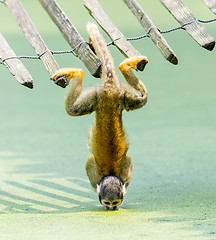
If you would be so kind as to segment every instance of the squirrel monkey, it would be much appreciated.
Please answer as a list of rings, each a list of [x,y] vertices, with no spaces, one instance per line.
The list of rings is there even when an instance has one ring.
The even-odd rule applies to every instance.
[[[57,71],[50,79],[56,81],[64,76],[66,79],[66,85],[69,84],[70,79],[73,79],[66,97],[65,104],[66,112],[72,116],[79,116],[96,112],[95,118],[95,122],[89,133],[89,145],[92,155],[88,157],[85,166],[86,172],[92,186],[97,191],[100,202],[107,210],[114,210],[122,203],[132,175],[133,167],[131,157],[127,155],[128,145],[122,122],[122,112],[124,109],[128,111],[140,108],[147,102],[147,92],[144,85],[134,74],[130,69],[143,70],[148,61],[146,57],[142,56],[132,57],[124,60],[119,66],[119,68],[127,82],[126,84],[119,81],[115,68],[114,63],[105,41],[94,23],[87,23],[87,29],[89,36],[89,43],[92,48],[102,63],[101,83],[82,91],[83,72],[81,69],[73,68],[64,68]]]

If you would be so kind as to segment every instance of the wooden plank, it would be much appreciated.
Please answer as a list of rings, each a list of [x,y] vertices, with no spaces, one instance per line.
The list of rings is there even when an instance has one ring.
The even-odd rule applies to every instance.
[[[129,57],[141,55],[127,40],[126,38],[120,31],[112,22],[108,16],[100,5],[97,0],[83,0],[83,3],[89,12],[89,13],[98,23],[108,35],[113,42],[114,40],[114,45],[127,57]]]
[[[145,12],[141,6],[135,1],[137,0],[123,0],[128,7],[137,18],[140,23],[148,34],[148,35],[161,52],[165,58],[166,59],[171,62],[171,63],[176,64],[178,63],[178,59],[174,52],[170,47],[163,36],[161,34],[158,29],[154,24],[147,14]]]
[[[160,0],[161,2],[182,26],[194,39],[194,40],[204,48],[208,50],[213,50],[213,49],[215,45],[215,41],[213,37],[209,35],[209,34],[206,29],[202,25],[202,24],[198,22],[194,16],[181,0]]]
[[[52,54],[48,48],[40,35],[36,29],[30,18],[20,2],[20,0],[6,0],[5,3],[15,19],[19,25],[25,36],[35,50],[35,51],[42,61],[46,68],[50,74],[51,75],[56,72],[59,68],[59,67]]]
[[[83,62],[93,76],[98,77],[100,76],[101,67],[101,63],[100,61],[90,48],[89,46],[84,40],[70,20],[66,15],[58,4],[55,0],[39,0],[42,5],[61,32],[66,40],[73,49],[76,54]]]
[[[7,42],[0,32],[0,57],[5,66],[8,68],[11,73],[16,79],[19,83],[29,88],[33,88],[33,81],[32,77],[23,64],[17,57],[13,50],[12,50]]]
[[[216,0],[204,0],[205,4],[209,7],[207,8],[210,8],[213,13],[216,14]]]

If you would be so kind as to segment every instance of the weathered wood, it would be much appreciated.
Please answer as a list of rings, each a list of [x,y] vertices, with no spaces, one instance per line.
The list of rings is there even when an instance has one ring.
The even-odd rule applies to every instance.
[[[127,40],[123,34],[120,31],[112,22],[108,16],[100,5],[97,0],[83,0],[83,3],[85,7],[86,7],[90,14],[98,23],[108,35],[113,42],[114,40],[114,44],[126,57],[130,57],[134,56],[141,55]]]
[[[35,51],[42,61],[46,68],[50,74],[51,75],[56,72],[59,68],[59,67],[52,54],[48,48],[40,35],[36,29],[30,18],[21,3],[20,0],[6,0],[5,3],[10,11],[22,30],[25,36],[35,50]]]
[[[29,88],[33,88],[33,81],[32,77],[23,64],[17,57],[13,50],[12,50],[7,42],[0,32],[0,57],[3,62],[9,70],[14,77],[16,78],[19,83]]]
[[[161,52],[165,58],[166,59],[172,63],[174,64],[178,64],[178,59],[174,52],[170,47],[163,36],[161,34],[158,29],[154,24],[147,14],[145,12],[141,6],[135,1],[137,0],[123,0],[128,7],[137,18],[140,23],[146,31],[151,39]]]
[[[204,48],[208,50],[213,50],[213,49],[215,45],[215,41],[213,37],[209,35],[209,34],[205,28],[198,22],[194,16],[181,0],[160,0],[161,2],[168,10],[174,17],[183,27],[194,39],[194,40]]]
[[[89,46],[84,40],[70,20],[66,15],[58,4],[55,0],[39,0],[42,5],[61,32],[66,40],[72,48],[77,55],[83,62],[93,76],[98,77],[100,76],[101,63],[97,57],[90,48]]]
[[[204,0],[205,4],[209,7],[207,8],[210,8],[212,12],[216,14],[216,0]]]

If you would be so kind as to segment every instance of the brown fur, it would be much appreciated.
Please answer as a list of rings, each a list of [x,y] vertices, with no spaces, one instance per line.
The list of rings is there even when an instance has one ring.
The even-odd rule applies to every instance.
[[[134,74],[131,70],[133,68],[137,71],[137,65],[141,63],[145,65],[149,61],[143,56],[137,56],[124,60],[119,67],[127,82],[127,85],[120,82],[115,69],[114,62],[103,38],[95,24],[89,23],[87,27],[90,42],[93,49],[102,63],[101,84],[82,91],[83,70],[74,68],[66,68],[60,69],[50,78],[55,81],[62,76],[66,77],[68,85],[71,78],[73,78],[65,102],[65,107],[68,114],[72,116],[79,116],[96,112],[95,118],[95,122],[89,133],[89,143],[90,149],[93,155],[89,156],[86,162],[85,168],[91,184],[95,190],[105,176],[116,175],[126,187],[126,189],[132,176],[133,166],[131,158],[127,156],[128,144],[123,127],[122,118],[122,112],[125,108],[127,111],[142,107],[146,103],[147,97],[147,92],[144,85]]]
[[[90,139],[89,143],[91,151],[95,158],[96,163],[100,171],[103,176],[111,175],[115,175],[120,178],[119,171],[122,160],[126,157],[126,153],[128,148],[127,140],[123,129],[122,118],[122,104],[120,103],[123,99],[120,99],[118,94],[114,94],[110,87],[108,92],[104,90],[99,103],[97,104],[96,111],[95,123],[91,130]]]

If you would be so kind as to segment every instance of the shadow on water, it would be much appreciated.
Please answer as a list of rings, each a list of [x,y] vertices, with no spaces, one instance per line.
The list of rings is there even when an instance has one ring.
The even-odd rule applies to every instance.
[[[23,163],[18,165],[15,159],[21,158],[16,156],[10,156],[0,161],[8,164],[12,171],[1,183],[0,196],[0,214],[13,213],[40,214],[54,214],[84,212],[99,212],[105,210],[100,205],[96,193],[92,190],[87,178],[82,177],[80,171],[80,166],[72,171],[71,175],[75,177],[69,177],[69,172],[67,163],[61,169],[56,166],[48,169],[44,167],[47,163],[45,160],[35,167],[35,160],[28,159],[22,156]],[[196,167],[196,172],[200,172],[198,177],[194,176],[194,171],[189,165],[188,170],[172,172],[174,174],[168,174],[165,168],[157,169],[157,158],[155,165],[147,166],[143,166],[142,169],[152,169],[145,171],[145,177],[142,173],[142,170],[136,169],[130,186],[126,195],[125,200],[121,208],[135,213],[140,212],[147,213],[161,211],[165,212],[170,216],[164,219],[158,216],[157,221],[174,221],[176,216],[182,213],[193,214],[196,218],[198,210],[199,219],[205,218],[206,214],[210,217],[211,211],[215,212],[216,191],[214,191],[214,170],[204,169],[202,165],[200,168]],[[208,180],[205,175],[201,176],[203,172],[208,172]],[[61,172],[66,172],[65,177]]]
[[[94,195],[95,193],[81,185],[76,185],[76,189],[80,187],[81,190],[79,190],[60,184],[55,183],[51,181],[36,179],[38,180],[26,181],[23,183],[16,181],[4,181],[5,189],[11,189],[11,191],[5,190],[0,190],[0,204],[6,207],[1,209],[1,213],[15,213],[38,214],[53,214],[70,213],[86,211],[93,211],[97,209]],[[64,182],[70,183],[74,181],[70,179]]]
[[[0,180],[1,184],[0,193],[0,214],[14,213],[37,214],[53,214],[70,213],[86,211],[93,211],[97,209],[96,205],[98,204],[97,196],[91,188],[87,180],[81,177],[68,177],[69,172],[67,164],[61,168],[56,164],[51,164],[52,168],[47,168],[47,161],[49,161],[49,157],[40,158],[41,162],[37,165],[38,158],[36,162],[30,157],[23,156],[23,154],[17,154],[9,152],[0,152],[1,173],[2,177]],[[65,177],[61,172],[66,172]]]
[[[0,204],[2,207],[0,213],[4,214],[7,213],[45,214],[54,214],[82,212],[95,212],[104,211],[98,201],[96,193],[91,189],[89,184],[85,180],[73,178],[64,179],[60,178],[50,179],[51,180],[37,178],[32,180],[9,181],[9,180],[3,182],[3,187],[0,191]],[[144,213],[160,211],[166,212],[168,217],[164,218],[162,217],[154,218],[154,221],[165,222],[180,220],[177,216],[185,213],[188,214],[192,214],[190,219],[196,218],[198,214],[200,219],[206,219],[206,215],[210,216],[212,211],[215,211],[216,194],[215,192],[201,191],[194,191],[186,189],[182,189],[177,186],[167,185],[161,185],[149,187],[145,190],[139,188],[135,189],[130,189],[125,197],[125,201],[121,208],[127,210],[134,212],[144,212]],[[213,212],[211,216],[215,218]]]
[[[178,228],[186,228],[181,230],[190,232],[193,231],[199,232],[207,236],[215,236],[215,227],[216,221],[215,214],[216,210],[215,206],[216,196],[216,191],[212,191],[214,188],[211,183],[214,179],[213,176],[209,182],[205,181],[206,188],[203,187],[204,181],[197,179],[198,183],[194,185],[190,178],[185,176],[189,176],[189,172],[182,176],[176,172],[174,181],[173,175],[168,175],[161,167],[159,175],[157,168],[152,167],[152,171],[147,171],[144,177],[140,172],[135,170],[134,177],[126,195],[125,200],[120,210],[117,214],[106,214],[106,210],[99,204],[96,193],[91,188],[87,179],[80,177],[74,172],[75,177],[62,176],[62,174],[57,174],[49,175],[53,171],[39,173],[39,169],[26,174],[27,165],[23,164],[17,166],[15,163],[14,171],[7,176],[1,183],[0,194],[0,214],[42,214],[46,215],[83,213],[87,213],[94,217],[100,216],[102,223],[105,218],[112,223],[119,220],[128,222],[131,218],[137,220],[140,226],[151,223],[156,225],[161,224],[169,224]],[[25,169],[22,173],[21,169]],[[188,185],[184,184],[188,181]],[[199,184],[200,188],[196,188]],[[12,157],[10,159],[12,164]],[[59,173],[64,170],[63,168]]]

